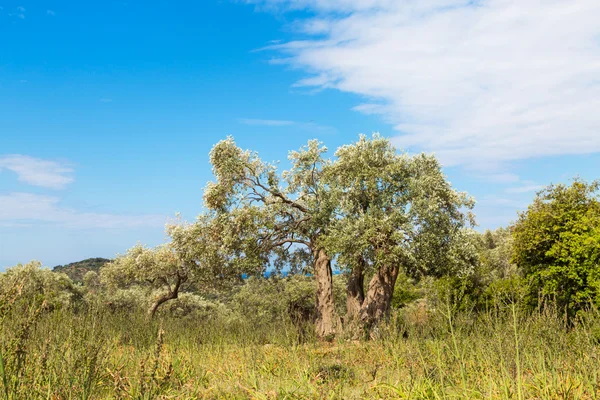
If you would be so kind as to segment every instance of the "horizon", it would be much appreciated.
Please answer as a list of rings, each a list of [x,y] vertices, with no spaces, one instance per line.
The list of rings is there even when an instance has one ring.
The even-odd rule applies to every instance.
[[[600,116],[596,111],[600,105],[600,3],[592,0],[577,0],[566,5],[548,1],[478,1],[434,0],[420,3],[371,0],[318,1],[314,0],[211,0],[174,5],[156,0],[145,2],[82,3],[60,0],[41,5],[31,1],[0,2],[0,34],[6,37],[0,62],[0,255],[0,270],[36,259],[50,267],[97,257],[112,259],[138,242],[153,246],[165,241],[164,224],[179,214],[189,222],[202,211],[202,190],[212,177],[207,153],[215,143],[231,134],[242,148],[255,150],[263,160],[276,161],[285,169],[287,153],[315,138],[326,144],[332,157],[337,147],[356,141],[359,135],[378,132],[409,153],[436,153],[452,186],[475,197],[478,231],[509,225],[530,204],[538,190],[552,183],[567,182],[577,176],[588,181],[596,179],[600,156]]]

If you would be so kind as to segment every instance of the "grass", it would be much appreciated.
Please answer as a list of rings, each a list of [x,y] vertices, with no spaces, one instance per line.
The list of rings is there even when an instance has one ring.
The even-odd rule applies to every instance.
[[[11,399],[395,399],[595,399],[600,397],[598,370],[600,351],[598,329],[600,318],[593,312],[570,328],[552,311],[526,315],[513,306],[478,315],[443,313],[432,313],[426,320],[404,326],[397,317],[378,329],[376,341],[352,341],[341,338],[331,343],[323,343],[311,338],[300,343],[297,329],[286,323],[261,325],[240,319],[216,317],[210,320],[160,318],[149,322],[144,313],[112,314],[103,310],[73,311],[44,309],[40,304],[6,313],[0,321],[0,398]]]

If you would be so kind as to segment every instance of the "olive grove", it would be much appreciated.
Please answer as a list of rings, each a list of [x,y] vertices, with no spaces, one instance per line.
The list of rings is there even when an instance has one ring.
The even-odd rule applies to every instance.
[[[256,152],[240,148],[231,137],[217,143],[209,154],[215,181],[208,183],[204,191],[204,211],[194,222],[176,222],[167,226],[168,243],[151,249],[138,244],[96,272],[91,270],[83,279],[83,289],[63,277],[53,277],[33,266],[14,268],[0,280],[6,282],[27,270],[35,271],[23,289],[41,286],[49,294],[60,290],[64,299],[95,299],[114,309],[145,308],[150,319],[163,310],[183,315],[229,309],[234,315],[257,313],[271,322],[287,314],[288,321],[298,325],[313,324],[314,336],[328,339],[343,334],[353,337],[370,337],[375,326],[387,319],[393,307],[400,308],[409,300],[426,299],[432,304],[449,300],[457,310],[484,310],[507,301],[514,302],[527,297],[530,305],[539,307],[537,299],[551,297],[570,315],[599,300],[598,269],[598,184],[576,180],[571,186],[553,185],[542,191],[514,225],[480,234],[474,231],[473,198],[452,188],[434,155],[400,153],[389,140],[375,134],[371,137],[361,135],[356,142],[340,147],[331,155],[323,144],[315,140],[288,155],[288,169],[263,161]]]

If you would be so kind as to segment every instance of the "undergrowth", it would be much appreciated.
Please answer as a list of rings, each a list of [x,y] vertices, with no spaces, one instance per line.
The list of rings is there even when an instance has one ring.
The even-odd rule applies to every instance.
[[[587,312],[568,325],[551,309],[527,315],[514,305],[496,308],[492,311],[475,314],[453,312],[451,308],[429,312],[424,320],[414,321],[401,314],[393,315],[387,323],[377,328],[374,341],[353,341],[342,336],[330,344],[302,335],[293,324],[256,324],[242,319],[214,318],[203,320],[162,317],[150,322],[144,313],[112,313],[102,308],[82,310],[51,309],[41,300],[16,307],[7,293],[0,308],[0,399],[387,399],[398,398],[409,399],[492,398],[515,399],[594,399],[599,397],[600,317],[596,311]]]

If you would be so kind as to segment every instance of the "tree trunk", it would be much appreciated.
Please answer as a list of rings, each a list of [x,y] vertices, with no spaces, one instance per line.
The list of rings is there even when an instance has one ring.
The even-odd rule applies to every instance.
[[[331,264],[331,260],[323,249],[319,249],[314,252],[314,272],[317,283],[317,289],[316,308],[317,314],[315,327],[317,336],[321,338],[330,338],[334,336],[338,333],[341,323],[340,319],[335,310],[333,290],[333,285]]]
[[[178,295],[181,284],[186,280],[178,275],[175,285],[173,289],[169,288],[169,292],[166,294],[158,298],[152,305],[148,311],[150,318],[154,318],[157,310],[162,304],[170,300],[178,298]]]
[[[361,308],[360,315],[361,322],[366,329],[369,330],[389,314],[395,283],[398,276],[399,270],[398,266],[392,267],[387,266],[379,269],[370,281],[365,299]]]
[[[149,316],[153,319],[155,315],[157,310],[160,306],[161,305],[169,300],[177,298],[177,294],[171,293],[169,293],[159,298],[153,303],[148,312]]]
[[[358,321],[362,305],[364,301],[364,267],[363,265],[364,261],[361,257],[358,261],[357,265],[354,266],[348,279],[347,285],[346,316],[345,324],[352,325]]]

